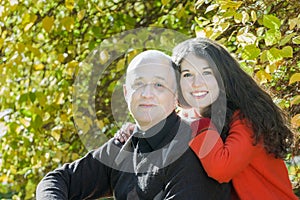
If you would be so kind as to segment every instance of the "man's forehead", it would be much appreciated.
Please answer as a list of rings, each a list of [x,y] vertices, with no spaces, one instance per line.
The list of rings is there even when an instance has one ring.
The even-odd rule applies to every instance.
[[[161,52],[154,50],[151,50],[143,52],[135,57],[130,63],[127,69],[128,72],[137,68],[148,66],[157,66],[171,67],[171,58],[167,55]]]

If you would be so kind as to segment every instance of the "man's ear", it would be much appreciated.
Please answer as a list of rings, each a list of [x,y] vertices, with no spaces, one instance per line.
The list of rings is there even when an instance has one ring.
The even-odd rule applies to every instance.
[[[126,102],[128,102],[128,98],[127,95],[128,95],[126,86],[127,85],[123,84],[123,91],[124,97]]]

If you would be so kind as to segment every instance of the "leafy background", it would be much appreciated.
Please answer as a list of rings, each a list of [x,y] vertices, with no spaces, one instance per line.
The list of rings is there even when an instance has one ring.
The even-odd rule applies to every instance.
[[[75,78],[79,70],[85,67],[83,62],[91,52],[105,40],[113,35],[129,30],[144,27],[158,27],[175,30],[190,37],[203,36],[215,39],[225,46],[240,62],[243,68],[258,81],[260,85],[268,90],[277,104],[289,114],[291,125],[295,131],[296,141],[286,162],[295,191],[299,195],[300,179],[299,162],[300,120],[300,48],[300,2],[296,0],[246,0],[242,1],[216,0],[181,1],[175,0],[152,0],[148,1],[138,0],[52,0],[48,1],[36,0],[1,0],[0,5],[0,160],[0,199],[34,199],[36,185],[47,172],[66,162],[79,158],[87,152],[80,137],[80,131],[75,125],[72,104]],[[97,118],[82,117],[80,128],[85,134],[94,130],[92,124],[97,123],[98,128],[105,132],[106,137],[112,137],[119,126],[114,121],[111,109],[111,98],[113,90],[124,73],[126,63],[139,51],[130,51],[114,62],[103,78],[99,80],[95,97]],[[107,62],[107,54],[103,52],[100,62]]]

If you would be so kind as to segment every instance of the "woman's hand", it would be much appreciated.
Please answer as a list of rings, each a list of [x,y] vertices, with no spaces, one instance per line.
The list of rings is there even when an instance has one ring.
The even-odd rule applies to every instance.
[[[135,127],[135,124],[129,123],[130,122],[126,123],[118,130],[114,136],[114,138],[118,140],[121,143],[125,143],[128,139],[132,133]]]

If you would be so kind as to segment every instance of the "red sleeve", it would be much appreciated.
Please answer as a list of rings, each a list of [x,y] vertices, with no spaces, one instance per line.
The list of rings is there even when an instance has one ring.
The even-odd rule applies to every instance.
[[[233,177],[244,169],[251,162],[253,158],[256,154],[261,149],[261,145],[254,146],[252,137],[253,133],[252,129],[240,120],[235,120],[231,125],[228,137],[227,136],[226,140],[224,144],[218,132],[214,130],[208,130],[200,134],[194,138],[190,142],[190,148],[194,151],[201,161],[202,164],[208,175],[221,183],[224,182],[229,182]]]

